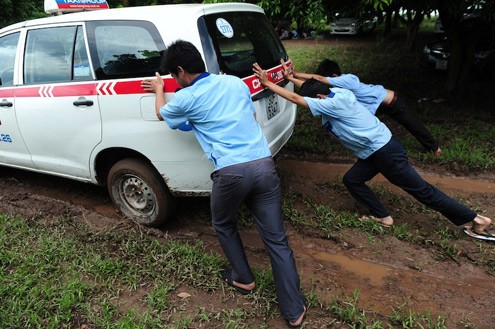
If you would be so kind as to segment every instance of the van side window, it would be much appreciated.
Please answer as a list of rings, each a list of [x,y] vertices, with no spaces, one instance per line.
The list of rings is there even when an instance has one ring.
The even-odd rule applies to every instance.
[[[0,37],[0,87],[5,86],[12,86],[13,84],[14,67],[17,47],[19,37],[19,33],[15,33]]]
[[[159,71],[161,54],[165,48],[164,44],[155,26],[148,22],[132,21],[96,21],[98,22],[87,22],[88,39],[91,51],[91,56],[97,79],[102,80],[108,79],[141,77],[154,75],[154,72]]]
[[[72,61],[72,52],[77,26],[70,26],[68,27],[63,27],[40,29],[32,30],[28,31],[25,51],[24,80],[26,84],[61,82],[71,81]]]
[[[28,31],[25,51],[24,78],[24,84],[30,84],[92,80],[93,76],[91,72],[87,49],[84,38],[84,32],[82,26],[68,26],[64,27],[37,29]]]

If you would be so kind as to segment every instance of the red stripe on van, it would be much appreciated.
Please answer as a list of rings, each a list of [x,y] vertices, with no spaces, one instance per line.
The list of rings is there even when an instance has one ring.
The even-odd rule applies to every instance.
[[[91,96],[96,95],[96,92],[95,83],[91,83],[89,84],[83,84],[63,86],[58,86],[54,87],[52,92],[53,96],[53,97],[76,96]]]
[[[249,76],[243,79],[249,88],[251,94],[255,94],[261,91],[266,88],[260,83],[258,78],[254,75]],[[282,64],[278,66],[273,68],[266,71],[268,75],[269,80],[275,83],[280,82],[284,80]],[[292,64],[290,61],[286,63],[292,73]]]
[[[14,89],[0,89],[0,97],[14,97]]]
[[[40,95],[40,91],[41,87],[20,87],[16,89],[15,92],[16,97],[41,97]]]
[[[79,96],[92,96],[97,95],[101,96],[114,95],[139,94],[148,93],[142,89],[141,84],[142,79],[138,80],[131,80],[118,82],[114,80],[107,80],[88,83],[74,84],[72,83],[64,85],[60,84],[47,84],[31,87],[18,86],[6,89],[0,88],[0,97],[30,97],[56,97]],[[251,94],[255,94],[263,90],[264,88],[255,76],[253,75],[242,79],[249,88]],[[283,80],[283,67],[280,65],[267,71],[270,81],[277,83]],[[173,93],[180,87],[173,78],[164,78],[164,92],[169,93]],[[290,60],[287,64],[291,69],[292,67]]]
[[[40,86],[34,87],[20,87],[15,89],[15,97],[53,97],[76,96],[83,96],[96,95],[95,87],[95,83],[90,83],[88,84],[82,84],[60,85],[52,85],[48,84]]]
[[[116,83],[113,89],[115,93],[120,95],[127,94],[137,94],[146,93],[141,86],[141,79],[134,81],[128,81],[120,82]],[[177,83],[174,78],[164,78],[164,91],[167,93],[172,93],[176,91],[180,87]]]

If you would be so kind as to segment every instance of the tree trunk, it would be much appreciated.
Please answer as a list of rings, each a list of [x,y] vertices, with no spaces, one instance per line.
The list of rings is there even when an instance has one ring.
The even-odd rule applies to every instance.
[[[449,15],[449,12],[444,11],[440,11],[440,15],[445,32],[450,43],[450,55],[445,88],[445,92],[448,97],[462,99],[466,99],[471,96],[469,88],[471,84],[472,76],[472,68],[475,50],[481,35],[480,31],[483,27],[479,20],[475,19],[460,19]]]
[[[419,31],[419,27],[425,16],[423,12],[414,12],[408,11],[406,15],[407,19],[400,17],[400,20],[405,24],[407,33],[407,37],[405,46],[408,50],[412,51],[415,49],[418,31]]]
[[[385,12],[385,20],[384,24],[385,24],[383,32],[383,35],[386,36],[390,34],[392,29],[392,17],[393,11],[391,7],[387,7],[386,11]]]

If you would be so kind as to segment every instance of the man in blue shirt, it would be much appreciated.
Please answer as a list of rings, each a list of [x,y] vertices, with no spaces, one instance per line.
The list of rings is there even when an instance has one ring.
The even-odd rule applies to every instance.
[[[255,119],[255,111],[248,86],[238,77],[205,73],[205,65],[199,52],[192,43],[180,40],[169,45],[163,58],[163,66],[183,89],[179,90],[171,101],[166,103],[163,91],[164,83],[158,72],[155,79],[147,79],[142,82],[142,88],[156,94],[155,104],[157,117],[167,123],[173,130],[188,122],[205,153],[214,164],[216,170],[211,174],[212,180],[211,207],[212,223],[222,248],[232,267],[223,273],[223,279],[238,291],[244,294],[250,293],[255,287],[254,277],[248,262],[237,227],[237,212],[244,201],[250,210],[270,258],[279,305],[282,314],[289,325],[297,327],[301,324],[305,313],[305,300],[300,291],[300,283],[296,268],[293,252],[289,246],[281,211],[281,195],[280,184],[267,142],[258,123]]]
[[[340,67],[335,61],[327,59],[322,61],[314,74],[294,72],[294,77],[298,79],[305,80],[312,78],[334,87],[344,88],[352,91],[359,102],[363,105],[374,115],[378,112],[383,113],[390,117],[400,124],[410,132],[426,150],[430,151],[437,156],[441,154],[441,150],[438,143],[425,126],[412,115],[408,109],[404,100],[398,96],[397,92],[385,88],[381,85],[365,84],[355,75],[351,74],[342,74]]]
[[[314,116],[321,116],[324,127],[355,154],[358,160],[346,173],[343,178],[343,183],[354,198],[368,208],[372,216],[380,223],[385,226],[393,225],[393,219],[387,210],[365,183],[380,173],[393,184],[400,187],[423,204],[441,213],[456,225],[463,225],[467,234],[476,238],[495,241],[495,235],[487,231],[492,222],[490,218],[482,216],[446,195],[435,187],[426,182],[409,163],[405,150],[399,142],[391,133],[388,128],[358,102],[352,92],[346,89],[336,88],[329,89],[329,85],[314,79],[303,81],[291,76],[288,69],[282,61],[284,68],[284,77],[300,88],[300,95],[285,89],[270,81],[266,73],[258,64],[254,64],[253,69],[256,75],[264,86],[288,100],[298,105],[310,109]]]

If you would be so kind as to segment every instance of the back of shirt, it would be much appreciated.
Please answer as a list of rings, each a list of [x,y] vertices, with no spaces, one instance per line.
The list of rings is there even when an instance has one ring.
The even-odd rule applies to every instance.
[[[337,77],[326,77],[332,86],[347,89],[353,92],[359,102],[363,105],[374,115],[387,94],[386,90],[383,86],[379,85],[365,84],[361,82],[358,77],[352,74],[343,74]]]
[[[338,88],[332,88],[331,94],[324,99],[304,97],[313,115],[322,117],[322,122],[343,145],[351,150],[358,158],[365,159],[388,142],[392,136],[390,131],[379,119],[364,108],[364,106],[357,102],[356,98],[350,90]]]
[[[165,105],[160,112],[165,121],[174,129],[185,121],[189,121],[201,146],[210,160],[214,163],[216,169],[235,164],[256,160],[271,155],[267,142],[257,121],[254,116],[255,111],[247,85],[237,77],[224,75],[211,75],[197,80],[194,84],[183,89],[176,93],[175,98]]]

